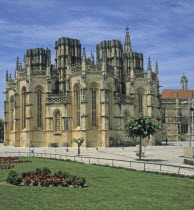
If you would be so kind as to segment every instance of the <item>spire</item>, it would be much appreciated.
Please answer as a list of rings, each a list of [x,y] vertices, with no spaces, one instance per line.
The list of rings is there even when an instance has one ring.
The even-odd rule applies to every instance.
[[[12,77],[10,72],[9,79],[10,80],[12,80]]]
[[[187,77],[183,74],[183,75],[180,82],[181,86],[182,91],[183,90],[187,90],[187,85],[188,81]]]
[[[86,60],[86,54],[84,46],[83,48],[82,55],[82,59],[85,60]]]
[[[156,61],[155,69],[155,73],[158,74],[159,74],[158,62]]]
[[[129,33],[129,29],[127,25],[125,38],[124,51],[125,53],[130,52],[132,51],[130,37]]]
[[[16,70],[20,69],[19,68],[19,57],[17,57],[16,62]]]
[[[151,60],[149,56],[148,58],[147,71],[152,71]]]
[[[9,78],[9,74],[7,69],[6,74],[6,80],[7,82]]]
[[[94,65],[94,56],[91,50],[91,64]]]

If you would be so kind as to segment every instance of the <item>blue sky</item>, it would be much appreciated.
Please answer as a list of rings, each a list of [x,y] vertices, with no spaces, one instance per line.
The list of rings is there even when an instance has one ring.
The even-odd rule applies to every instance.
[[[62,36],[76,38],[81,41],[82,46],[86,47],[88,57],[90,50],[95,51],[96,44],[103,40],[118,39],[124,43],[125,29],[128,25],[130,33],[133,51],[144,53],[144,67],[146,70],[147,62],[147,57],[151,57],[153,68],[157,59],[159,65],[161,89],[180,89],[180,80],[183,73],[187,76],[189,82],[188,89],[194,89],[194,76],[192,73],[194,70],[194,0],[144,0],[140,1],[134,0],[78,0],[0,0],[0,80],[1,84],[0,101],[0,117],[3,118],[3,106],[5,86],[5,74],[7,69],[14,75],[16,58],[18,55],[22,61],[24,54],[28,48],[44,47],[43,48],[49,47],[52,51],[52,60],[54,64],[54,42]]]

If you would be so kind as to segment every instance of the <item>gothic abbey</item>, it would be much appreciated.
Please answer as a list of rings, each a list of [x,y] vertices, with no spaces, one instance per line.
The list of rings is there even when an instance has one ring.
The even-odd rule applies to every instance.
[[[64,145],[73,146],[72,139],[82,137],[85,139],[84,146],[89,147],[101,147],[114,146],[118,144],[125,146],[129,145],[131,140],[125,137],[124,132],[124,125],[125,121],[139,114],[147,115],[151,116],[157,120],[160,118],[160,96],[159,89],[158,66],[156,62],[155,71],[152,71],[150,57],[148,60],[147,71],[144,70],[143,63],[143,54],[132,51],[130,36],[127,27],[126,31],[124,47],[120,40],[110,40],[102,41],[96,45],[96,63],[92,52],[90,57],[86,57],[85,49],[82,48],[79,40],[65,37],[60,38],[55,43],[55,65],[51,65],[51,51],[48,49],[37,48],[33,49],[28,49],[25,55],[23,64],[17,59],[15,76],[14,80],[7,72],[6,79],[5,123],[5,145],[11,145],[25,147],[33,144],[36,146],[47,146],[51,143],[57,142],[60,146]],[[156,135],[155,138],[160,140],[161,135]]]

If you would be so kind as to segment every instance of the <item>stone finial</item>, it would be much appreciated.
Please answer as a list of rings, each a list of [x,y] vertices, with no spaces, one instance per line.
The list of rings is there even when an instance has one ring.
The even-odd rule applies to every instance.
[[[155,69],[155,73],[158,74],[159,74],[158,62],[156,61]]]
[[[9,79],[10,80],[12,80],[12,76],[10,72]]]
[[[126,31],[125,40],[124,47],[124,51],[125,53],[130,52],[132,51],[131,42],[130,40],[129,29],[127,25]]]
[[[9,78],[9,74],[7,69],[6,74],[6,80],[7,82]]]
[[[92,50],[91,53],[91,64],[94,65],[94,56]]]
[[[187,90],[187,86],[188,80],[186,76],[186,75],[183,74],[183,75],[180,82],[181,86],[182,91],[183,90]]]
[[[150,56],[148,58],[147,71],[152,71],[151,61]]]
[[[83,47],[82,55],[82,59],[85,60],[86,60],[86,54],[85,47]]]
[[[17,57],[16,60],[16,70],[20,69],[19,68],[19,57]]]

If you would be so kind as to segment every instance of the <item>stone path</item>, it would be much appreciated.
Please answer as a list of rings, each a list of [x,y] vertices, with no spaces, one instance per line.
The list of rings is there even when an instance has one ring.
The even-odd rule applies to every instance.
[[[159,165],[147,164],[148,163],[162,164],[180,166],[189,167],[193,169],[193,170],[187,170],[181,169],[179,173],[190,175],[194,175],[194,171],[194,166],[187,165],[183,164],[183,160],[181,157],[183,154],[183,147],[188,146],[188,142],[178,142],[174,143],[171,143],[167,146],[147,146],[145,150],[145,157],[142,157],[142,162],[145,162],[146,170],[153,170],[157,171],[161,169]],[[89,161],[88,157],[115,159],[129,161],[136,161],[139,163],[131,163],[132,165],[131,167],[136,169],[143,170],[144,164],[140,164],[136,155],[136,147],[129,147],[122,149],[121,147],[117,148],[97,148],[85,148],[81,148],[81,153],[80,157],[76,157],[76,161],[81,161],[81,156],[84,163]],[[37,147],[34,149],[35,153],[49,153],[62,155],[75,156],[77,155],[77,148],[68,148],[68,152],[66,151],[66,147],[53,148],[49,147]],[[29,148],[7,147],[3,146],[3,144],[0,144],[0,153],[11,152],[29,152]],[[177,173],[180,168],[174,168],[166,166],[166,167],[162,166],[162,171],[172,172]],[[114,161],[113,164],[117,166],[130,167],[129,163],[119,161]],[[113,163],[109,160],[100,160],[100,164],[107,164],[111,165]],[[90,163],[98,163],[96,159],[90,159]]]

